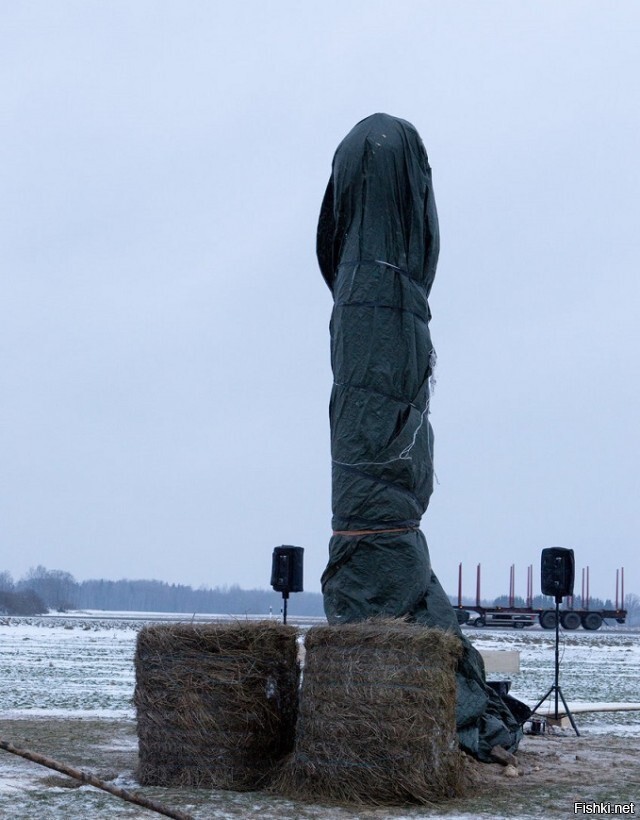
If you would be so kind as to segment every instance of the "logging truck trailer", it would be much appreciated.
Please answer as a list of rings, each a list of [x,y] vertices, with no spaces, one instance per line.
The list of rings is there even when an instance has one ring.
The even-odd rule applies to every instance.
[[[467,605],[456,607],[459,623],[468,623],[478,628],[489,626],[509,627],[519,629],[532,626],[539,623],[542,628],[548,630],[556,629],[556,613],[554,609],[539,609],[527,607],[493,607],[471,606]],[[580,609],[567,609],[560,611],[560,626],[566,630],[574,630],[580,627],[589,631],[598,630],[606,620],[612,620],[619,624],[625,624],[628,611],[621,609],[608,610],[604,609],[592,610]],[[466,617],[462,614],[466,611]]]
[[[533,565],[527,567],[527,589],[525,606],[515,606],[515,564],[510,566],[509,594],[502,599],[508,603],[504,606],[489,606],[481,604],[481,565],[477,564],[476,577],[476,605],[463,604],[462,589],[462,563],[458,569],[458,598],[455,610],[459,624],[470,624],[479,628],[490,626],[510,627],[520,629],[538,624],[544,629],[551,630],[556,628],[556,610],[548,608],[534,608],[533,603]],[[574,596],[567,596],[564,606],[560,611],[560,625],[566,630],[574,630],[580,627],[589,631],[599,630],[604,622],[612,620],[619,624],[625,624],[628,612],[624,607],[624,568],[616,569],[615,592],[615,608],[608,609],[591,607],[589,567],[582,569],[582,594],[579,600],[583,607],[574,607]]]

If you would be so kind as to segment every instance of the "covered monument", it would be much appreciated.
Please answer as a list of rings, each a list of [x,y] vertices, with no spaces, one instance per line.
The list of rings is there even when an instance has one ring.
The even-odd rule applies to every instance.
[[[486,761],[494,745],[515,750],[522,732],[512,710],[519,704],[501,698],[486,685],[482,658],[461,633],[456,615],[433,570],[425,537],[419,527],[433,489],[433,433],[429,421],[430,383],[436,358],[429,330],[430,312],[428,298],[435,276],[439,247],[438,221],[427,154],[418,133],[410,123],[385,114],[375,114],[359,122],[338,146],[320,213],[317,237],[317,253],[321,272],[333,294],[334,306],[331,321],[331,357],[334,380],[330,404],[333,527],[328,564],[322,577],[325,610],[330,624],[355,622],[378,616],[400,617],[458,634],[463,644],[463,656],[458,663],[456,721],[461,747]]]

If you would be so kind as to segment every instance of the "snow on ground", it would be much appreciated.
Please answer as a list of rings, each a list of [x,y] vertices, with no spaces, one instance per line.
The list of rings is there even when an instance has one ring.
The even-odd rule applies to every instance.
[[[129,734],[105,741],[103,748],[135,754],[135,714],[132,703],[135,680],[133,663],[137,633],[146,621],[193,620],[189,617],[162,614],[86,612],[35,618],[0,618],[0,722],[29,721],[36,752],[39,737],[33,722],[60,719],[82,719],[88,725],[93,721],[120,721],[129,726]],[[640,702],[640,633],[620,630],[612,631],[562,633],[560,685],[569,704],[576,706],[591,703]],[[523,631],[474,629],[465,632],[479,649],[514,649],[520,651],[521,672],[508,676],[512,682],[511,694],[532,705],[552,686],[554,674],[554,634],[536,629]],[[70,790],[41,785],[47,771],[26,762],[17,764],[12,756],[0,751],[0,817],[17,796],[31,794],[23,805],[32,806],[42,799],[42,811],[35,815],[12,810],[11,817],[56,817],[64,804],[67,817],[74,817]],[[576,714],[576,720],[582,735],[622,737],[640,735],[640,711]],[[310,807],[302,814],[281,804],[262,804],[246,816],[279,817],[318,817],[352,818],[360,815],[342,809],[327,811]],[[450,820],[470,820],[475,814],[415,810],[390,812],[366,811],[366,817],[421,818],[446,817]],[[202,816],[220,818],[242,816],[249,798],[225,794],[219,796],[219,807]],[[145,817],[149,813],[119,809],[113,815],[113,804],[93,795],[95,817]],[[132,765],[118,776],[130,788],[136,788]],[[197,620],[217,620],[224,616],[203,616]],[[549,710],[545,704],[540,711],[543,715]]]
[[[46,716],[133,717],[132,697],[135,684],[133,662],[137,632],[146,622],[162,620],[192,620],[191,616],[182,616],[163,613],[123,613],[83,612],[30,618],[5,618],[0,621],[0,715],[15,717],[21,713]],[[581,706],[591,703],[640,702],[640,634],[627,631],[561,632],[560,655],[560,687],[570,705]],[[466,633],[478,649],[509,649],[520,651],[520,672],[506,677],[512,681],[511,694],[533,706],[554,681],[554,633],[540,630],[472,630]],[[582,716],[590,726],[619,727],[640,733],[640,712]],[[199,616],[203,620],[222,619],[224,615]]]
[[[50,716],[97,715],[102,713],[112,717],[132,714],[131,701],[133,690],[133,654],[135,650],[136,632],[130,629],[116,628],[108,630],[97,625],[70,629],[55,622],[40,626],[22,621],[14,625],[0,625],[0,713],[27,712],[32,715],[45,713]]]
[[[594,703],[640,703],[640,633],[620,630],[589,632],[560,632],[560,666],[559,684],[568,704],[582,707]],[[521,631],[496,630],[479,632],[475,630],[467,633],[477,648],[494,650],[507,649],[520,651],[520,672],[507,676],[512,680],[511,693],[533,707],[554,682],[555,664],[555,633],[541,630]],[[578,725],[601,731],[618,731],[625,734],[640,734],[640,712],[608,712],[592,714],[580,714]],[[540,713],[545,714],[547,710],[544,706]],[[497,680],[497,674],[488,676]]]

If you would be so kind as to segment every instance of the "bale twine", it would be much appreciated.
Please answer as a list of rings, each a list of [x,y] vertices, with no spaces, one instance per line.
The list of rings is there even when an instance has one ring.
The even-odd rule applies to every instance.
[[[410,803],[427,803],[462,794],[463,773],[462,756],[458,748],[455,714],[456,701],[455,664],[462,651],[460,641],[451,634],[394,620],[375,620],[361,623],[309,629],[305,640],[306,656],[294,751],[284,764],[271,789],[293,798],[353,804],[382,805]]]
[[[138,779],[142,785],[182,786],[247,790],[259,787],[267,781],[276,763],[293,748],[299,674],[295,628],[272,622],[242,622],[229,624],[190,624],[156,625],[143,628],[138,636],[135,659],[136,683],[134,702],[137,709],[137,728],[139,743]]]

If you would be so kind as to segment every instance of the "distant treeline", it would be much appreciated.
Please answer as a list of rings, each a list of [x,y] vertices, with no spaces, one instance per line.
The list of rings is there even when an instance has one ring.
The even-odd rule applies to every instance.
[[[21,591],[0,590],[0,614],[17,615],[31,615],[40,614],[47,610],[43,600],[32,590],[26,589]]]
[[[151,580],[88,580],[79,582],[68,572],[38,566],[32,569],[19,581],[14,582],[10,573],[0,570],[0,614],[15,615],[41,614],[49,610],[61,612],[80,609],[153,612],[199,613],[215,613],[229,615],[261,615],[281,612],[282,596],[270,590],[258,589],[245,590],[236,585],[219,587],[194,589],[190,586]],[[324,616],[322,595],[313,591],[291,594],[289,610],[292,615]],[[640,625],[640,597],[629,593],[625,598],[629,625]],[[533,608],[551,609],[555,606],[553,598],[539,595],[533,598]],[[616,608],[611,601],[591,598],[588,606],[591,610]],[[481,605],[508,607],[508,596],[501,596],[492,601],[483,600]],[[514,606],[525,607],[525,600],[516,596]],[[580,596],[575,596],[573,604],[576,609],[581,608]],[[474,605],[474,600],[463,597],[463,605]],[[457,604],[457,599],[450,597],[452,603]]]
[[[237,615],[257,615],[280,612],[282,605],[282,595],[271,590],[257,589],[243,589],[238,586],[193,589],[189,586],[150,580],[89,580],[78,583],[72,598],[71,608],[80,609],[124,610],[189,613],[213,613]],[[323,616],[322,597],[319,593],[303,592],[290,595],[289,611],[298,615]]]
[[[49,610],[64,612],[69,610],[88,609],[157,612],[200,613],[213,613],[237,615],[257,615],[281,612],[282,596],[270,590],[256,589],[245,590],[236,585],[211,588],[194,589],[190,586],[153,580],[96,580],[76,581],[70,573],[38,566],[15,583],[8,571],[0,572],[0,613],[13,614],[40,614]],[[310,592],[292,593],[289,602],[289,613],[297,615],[320,616],[324,614],[321,594]]]

